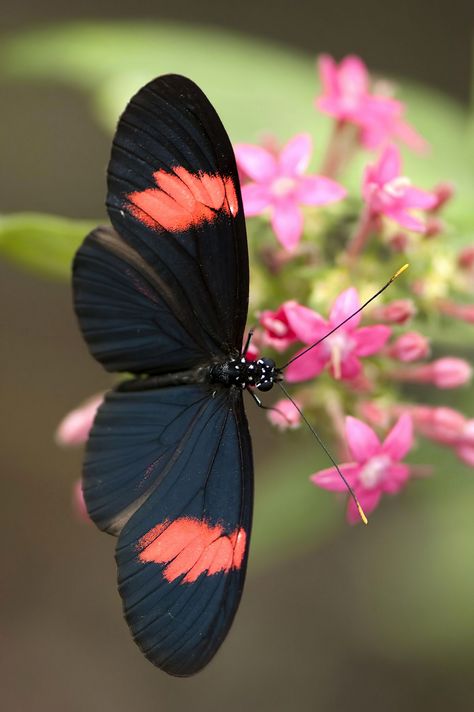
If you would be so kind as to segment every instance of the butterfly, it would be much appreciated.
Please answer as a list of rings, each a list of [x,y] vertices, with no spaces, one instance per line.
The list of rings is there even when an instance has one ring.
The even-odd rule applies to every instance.
[[[89,234],[76,254],[73,267],[74,306],[82,332],[91,353],[108,371],[133,375],[108,394],[98,412],[86,448],[83,475],[83,491],[89,515],[100,529],[117,537],[118,588],[123,601],[124,614],[136,643],[152,663],[174,676],[189,676],[201,670],[213,657],[229,631],[241,597],[246,572],[252,516],[253,468],[251,443],[243,402],[244,390],[269,390],[283,375],[271,359],[247,360],[243,342],[248,308],[249,272],[246,230],[238,173],[231,144],[219,117],[202,91],[188,78],[167,74],[145,85],[130,101],[118,123],[108,168],[107,209],[113,227],[99,227]]]

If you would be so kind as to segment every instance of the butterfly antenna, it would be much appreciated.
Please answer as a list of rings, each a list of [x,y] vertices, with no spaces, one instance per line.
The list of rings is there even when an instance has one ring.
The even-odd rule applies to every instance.
[[[301,417],[335,468],[345,485],[356,506],[362,521],[366,525],[368,524],[368,520],[358,499],[354,491],[337,464],[335,460],[322,440],[317,432],[308,420],[302,410],[293,399],[284,386],[280,381],[276,381],[277,384],[299,413]]]
[[[249,331],[247,337],[245,345],[241,355],[244,359],[246,355],[250,346],[250,345],[255,329],[253,326]]]
[[[292,363],[304,355],[317,346],[341,327],[365,308],[382,293],[409,267],[408,262],[395,272],[388,282],[355,311],[349,316],[332,329],[321,338],[298,354],[292,358],[285,364],[278,369],[280,370],[284,370]]]

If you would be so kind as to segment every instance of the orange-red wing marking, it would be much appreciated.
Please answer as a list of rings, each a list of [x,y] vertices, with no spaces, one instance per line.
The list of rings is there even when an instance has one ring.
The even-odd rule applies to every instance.
[[[167,564],[162,573],[169,583],[185,573],[183,583],[192,583],[203,573],[210,575],[240,568],[244,557],[246,541],[246,533],[244,529],[237,529],[230,535],[225,534],[221,525],[212,525],[194,518],[182,517],[170,523],[166,521],[156,526],[141,538],[138,543],[139,557],[140,562],[153,562],[159,564]]]
[[[170,232],[181,232],[214,219],[219,212],[234,216],[238,213],[238,201],[232,178],[202,173],[194,174],[181,167],[177,167],[172,174],[162,169],[152,174],[157,187],[129,193],[127,197],[129,211],[146,226],[155,230],[163,229]]]

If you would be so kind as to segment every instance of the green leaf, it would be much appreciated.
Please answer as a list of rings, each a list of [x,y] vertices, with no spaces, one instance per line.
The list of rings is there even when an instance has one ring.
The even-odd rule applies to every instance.
[[[71,274],[71,264],[75,252],[85,236],[97,224],[87,221],[74,220],[48,215],[29,213],[23,213],[7,216],[0,216],[0,254],[10,260],[26,268],[53,278],[69,279]]]

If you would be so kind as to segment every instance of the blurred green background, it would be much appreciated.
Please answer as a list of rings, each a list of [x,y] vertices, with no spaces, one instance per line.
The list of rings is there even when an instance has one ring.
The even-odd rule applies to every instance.
[[[385,501],[367,528],[346,526],[341,506],[330,495],[310,487],[306,476],[325,462],[305,432],[282,435],[271,430],[260,412],[248,407],[256,454],[257,496],[254,543],[244,600],[228,640],[211,666],[194,680],[173,680],[153,668],[141,656],[128,635],[115,587],[114,542],[76,519],[71,508],[71,486],[80,471],[82,453],[57,450],[52,435],[61,417],[85,397],[108,386],[110,380],[88,355],[76,328],[67,281],[46,279],[5,260],[0,261],[1,386],[3,399],[0,455],[3,487],[0,507],[4,536],[0,618],[2,710],[89,711],[267,710],[464,711],[474,709],[474,516],[474,475],[443,449],[423,446],[410,461],[437,464],[437,475],[429,481],[415,481],[401,497]],[[409,171],[425,185],[443,179],[454,179],[461,193],[452,209],[466,239],[474,230],[472,155],[468,143],[470,71],[474,6],[468,1],[379,3],[366,0],[319,6],[311,2],[241,2],[235,7],[210,1],[204,5],[178,0],[170,8],[144,1],[132,14],[105,0],[83,3],[80,10],[49,1],[3,9],[0,55],[2,213],[34,211],[85,220],[84,225],[43,222],[27,217],[0,223],[3,254],[18,258],[18,244],[23,262],[64,277],[72,250],[91,220],[104,219],[104,179],[114,118],[130,94],[146,79],[166,71],[184,72],[200,82],[220,112],[233,140],[254,140],[266,129],[284,138],[299,129],[313,129],[318,145],[324,143],[329,124],[317,120],[310,104],[315,93],[314,56],[323,50],[341,56],[356,51],[377,71],[424,83],[426,88],[405,86],[409,117],[437,148],[430,164],[412,157]],[[438,402],[461,408],[473,418],[472,389],[455,395],[439,393]],[[474,332],[469,326],[453,335],[464,356],[473,357]],[[55,236],[64,232],[71,241],[59,247]],[[52,30],[52,24],[66,20],[74,24]],[[21,242],[24,235],[35,235],[36,242]]]

